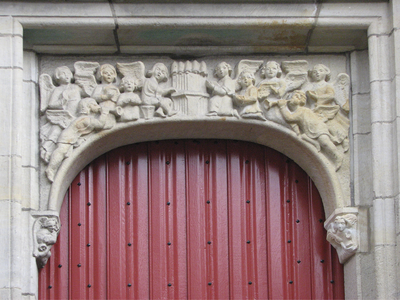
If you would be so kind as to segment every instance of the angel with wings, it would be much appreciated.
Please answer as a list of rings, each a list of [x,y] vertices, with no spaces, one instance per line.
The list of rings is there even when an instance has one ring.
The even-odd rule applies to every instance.
[[[151,70],[149,70],[145,77],[145,68],[143,62],[134,62],[132,63],[118,63],[117,66],[118,71],[124,76],[128,78],[134,79],[138,90],[141,90],[141,107],[146,119],[151,117],[146,113],[149,110],[153,111],[156,116],[163,117],[172,116],[178,113],[173,107],[173,102],[169,95],[177,91],[171,87],[164,88],[162,84],[168,81],[169,73],[167,67],[162,63],[156,63]],[[136,98],[134,106],[135,105],[139,104]]]
[[[42,126],[40,132],[41,143],[40,156],[47,164],[56,146],[57,140],[60,134],[78,115],[77,109],[79,101],[81,100],[82,90],[78,85],[72,83],[73,75],[70,69],[67,66],[57,67],[54,74],[56,86],[54,85],[51,77],[47,74],[42,74],[39,79],[41,106],[41,112],[45,113],[47,122]]]
[[[237,66],[236,72],[237,76],[234,80],[231,76],[232,74],[232,68],[227,62],[222,62],[218,64],[214,71],[214,77],[219,78],[218,82],[206,80],[206,87],[211,91],[211,95],[209,107],[209,112],[206,116],[234,116],[239,118],[238,111],[234,108],[234,104],[238,105],[239,101],[234,101],[236,91],[247,88],[239,84],[239,76],[245,71],[252,73],[253,75],[262,63],[262,61],[248,60],[241,60]]]
[[[343,73],[339,74],[333,85],[329,84],[330,76],[330,69],[326,66],[322,64],[317,64],[310,72],[310,76],[313,81],[313,83],[306,93],[308,99],[314,105],[313,112],[324,118],[328,126],[330,132],[334,138],[336,144],[342,144],[345,152],[349,149],[348,132],[350,123],[347,116],[349,111],[349,101],[348,96],[350,79],[348,75]]]
[[[276,103],[275,102],[281,99],[286,99],[288,94],[301,86],[306,81],[307,75],[307,68],[308,64],[307,61],[301,60],[296,61],[284,61],[281,68],[280,64],[275,61],[268,61],[261,66],[260,71],[261,78],[266,78],[258,84],[258,98],[263,104],[266,110],[267,110]],[[282,70],[283,67],[284,73]]]
[[[103,112],[108,115],[106,123],[103,129],[109,129],[113,127],[116,123],[116,117],[114,113],[116,107],[116,103],[120,94],[118,87],[114,83],[117,77],[117,73],[115,69],[112,65],[108,64],[104,64],[99,67],[98,73],[98,78],[102,84],[97,85],[94,89],[91,96],[94,99],[99,103],[102,108]]]
[[[249,118],[254,119],[261,120],[265,121],[266,120],[263,115],[263,112],[260,107],[258,99],[258,89],[254,86],[255,82],[255,77],[253,72],[245,70],[241,72],[239,76],[238,81],[241,87],[241,92],[233,94],[233,98],[237,106],[241,107],[240,114],[243,118]]]
[[[139,108],[142,102],[139,96],[134,92],[137,88],[136,82],[134,78],[130,76],[126,76],[122,78],[120,85],[120,91],[122,92],[118,99],[117,104],[116,111],[119,118],[118,120],[124,122],[134,121],[140,119],[140,112]]]
[[[358,248],[358,242],[357,242],[355,226],[357,222],[357,217],[351,213],[346,215],[341,215],[336,217],[333,223],[331,223],[328,229],[327,234],[327,240],[334,246],[337,251],[339,255],[340,260],[342,263],[352,255]]]
[[[220,62],[217,66],[214,71],[214,75],[218,80],[217,82],[213,81],[206,80],[206,86],[211,92],[211,96],[209,106],[209,112],[206,116],[216,116],[220,115],[225,116],[238,116],[237,112],[233,107],[233,101],[232,96],[235,92],[236,83],[234,79],[231,78],[232,68],[229,64],[225,62]]]

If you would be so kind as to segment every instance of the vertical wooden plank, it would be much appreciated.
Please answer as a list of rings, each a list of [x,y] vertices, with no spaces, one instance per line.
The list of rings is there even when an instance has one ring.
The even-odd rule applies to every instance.
[[[174,141],[163,141],[159,142],[150,143],[149,160],[149,179],[150,237],[150,298],[155,299],[159,299],[176,298],[181,299],[187,297],[186,252],[186,214],[185,191],[185,155],[182,142]]]
[[[295,298],[302,299],[312,299],[311,270],[311,264],[316,263],[310,259],[311,255],[310,234],[309,230],[310,224],[309,207],[310,203],[309,184],[309,178],[294,162],[290,162],[290,171],[291,175],[293,200],[292,202],[293,212],[293,217],[291,218],[292,238],[291,243],[287,245],[293,248],[293,257],[290,262],[294,276],[293,283],[292,282]]]
[[[148,226],[149,219],[148,204],[148,159],[147,144],[142,143],[123,148],[125,157],[127,158],[125,164],[128,171],[125,184],[125,200],[119,200],[125,202],[127,222],[126,232],[128,243],[133,244],[128,248],[127,255],[127,276],[125,284],[128,287],[127,298],[132,299],[149,299],[149,252],[148,241],[149,237]]]
[[[188,299],[229,299],[228,241],[227,191],[226,143],[222,141],[201,140],[203,141],[189,140],[186,142],[187,164],[187,195],[188,217],[188,283],[189,287],[188,294]]]
[[[70,189],[71,193],[70,210],[72,213],[70,219],[70,264],[69,268],[71,281],[69,292],[71,298],[87,299],[106,296],[105,284],[106,280],[106,247],[105,240],[106,236],[105,211],[106,196],[105,191],[105,165],[104,156],[93,162],[78,175],[71,185]]]
[[[89,183],[91,188],[88,197],[87,210],[90,227],[85,229],[87,229],[88,243],[86,246],[89,264],[88,267],[89,272],[87,281],[89,292],[89,298],[94,299],[104,299],[107,295],[107,287],[106,283],[107,279],[107,268],[106,261],[107,257],[106,238],[107,233],[106,222],[106,163],[105,156],[102,156],[94,161],[89,167]]]
[[[88,187],[87,178],[87,169],[85,167],[75,179],[70,186],[71,200],[69,204],[71,213],[70,218],[69,247],[70,263],[69,269],[70,275],[69,295],[73,299],[87,299],[87,264],[86,248],[87,240],[86,233],[90,228],[87,218],[87,214],[86,212]]]
[[[149,298],[148,290],[149,286],[148,277],[148,219],[147,170],[147,144],[137,144],[114,150],[107,155],[108,159],[108,247],[109,251],[108,266],[109,277],[108,284],[108,297],[112,299],[128,299]]]
[[[228,155],[228,174],[229,214],[229,244],[230,266],[230,287],[232,299],[264,299],[268,297],[267,263],[266,246],[266,223],[265,214],[266,210],[265,203],[265,173],[264,150],[261,146],[255,144],[227,141]]]
[[[326,240],[326,232],[323,225],[325,219],[325,215],[321,199],[317,190],[313,183],[309,180],[310,193],[309,200],[309,206],[311,218],[310,219],[310,239],[312,260],[311,263],[312,285],[313,296],[315,299],[328,298],[333,298],[331,279],[332,281],[332,270],[330,254],[330,244]]]
[[[109,299],[122,299],[126,298],[126,268],[127,266],[126,255],[128,244],[126,240],[126,201],[125,196],[126,158],[115,151],[107,154],[107,200],[107,209],[108,213],[107,218],[108,228],[107,249],[108,253],[107,262],[108,277],[107,284],[108,288],[107,295]]]
[[[289,160],[281,154],[265,147],[266,169],[266,209],[267,231],[267,247],[268,265],[269,299],[285,299],[289,297],[287,292],[289,284],[287,278],[286,257],[285,222],[284,224],[286,207],[291,205],[287,202],[287,188],[288,182],[284,180],[287,175],[286,165]]]

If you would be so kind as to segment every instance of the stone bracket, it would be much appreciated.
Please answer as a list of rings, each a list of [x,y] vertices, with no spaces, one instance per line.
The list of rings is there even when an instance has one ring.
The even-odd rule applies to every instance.
[[[352,256],[356,253],[363,252],[368,252],[368,231],[367,208],[361,207],[345,207],[341,208],[337,208],[328,218],[323,225],[327,231],[327,239],[337,251],[340,263],[344,263]]]
[[[33,243],[34,247],[33,251],[33,255],[36,259],[37,264],[38,268],[43,268],[47,262],[51,255],[50,250],[57,240],[61,225],[59,218],[58,213],[54,211],[36,211],[32,213],[32,217],[35,219],[33,227]]]

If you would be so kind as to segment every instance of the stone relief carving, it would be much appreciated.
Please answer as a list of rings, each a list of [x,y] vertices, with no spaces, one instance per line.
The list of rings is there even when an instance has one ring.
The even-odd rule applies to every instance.
[[[230,117],[234,120],[248,119],[260,122],[274,122],[293,130],[301,140],[312,145],[331,161],[337,171],[341,166],[344,154],[349,148],[348,132],[349,128],[349,76],[343,73],[339,74],[332,84],[328,82],[331,76],[329,68],[321,64],[316,64],[309,72],[306,60],[284,61],[280,64],[275,61],[249,60],[242,59],[237,65],[234,79],[232,66],[226,62],[218,63],[213,72],[209,72],[205,62],[189,61],[173,61],[170,67],[171,75],[165,63],[156,62],[146,74],[144,63],[139,61],[128,63],[106,64],[101,65],[96,62],[79,61],[74,64],[75,74],[66,66],[55,69],[54,82],[48,74],[40,75],[41,110],[45,120],[41,128],[41,158],[48,165],[46,171],[47,178],[52,182],[62,162],[77,147],[85,141],[85,136],[97,131],[108,130],[120,123],[183,116],[206,118],[211,117]]]
[[[337,251],[339,258],[340,262],[343,263],[351,257],[355,253],[358,248],[357,229],[356,231],[357,216],[354,214],[346,214],[344,215],[340,215],[335,217],[334,221],[328,225],[327,230],[327,239],[333,246]]]
[[[34,241],[34,247],[33,256],[36,257],[38,267],[41,268],[46,264],[51,255],[50,249],[55,243],[57,239],[58,234],[60,230],[60,225],[59,218],[55,216],[40,216],[35,222],[33,227]]]

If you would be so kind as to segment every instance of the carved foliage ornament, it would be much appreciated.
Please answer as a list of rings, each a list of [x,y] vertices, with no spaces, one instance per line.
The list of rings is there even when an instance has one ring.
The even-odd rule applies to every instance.
[[[74,73],[66,66],[58,67],[54,73],[54,81],[49,74],[42,74],[39,81],[40,89],[41,111],[45,120],[40,131],[41,144],[40,155],[47,166],[46,173],[48,179],[52,182],[63,160],[68,157],[73,150],[85,141],[85,136],[103,130],[109,130],[119,122],[131,122],[156,118],[166,118],[183,116],[202,117],[231,117],[237,119],[252,119],[260,122],[271,121],[290,128],[305,142],[311,144],[331,161],[337,170],[341,167],[344,152],[348,152],[349,144],[348,136],[349,124],[349,75],[342,73],[330,84],[330,69],[321,63],[308,70],[308,62],[304,60],[278,62],[255,60],[241,60],[236,67],[236,77],[232,78],[232,66],[225,62],[219,63],[210,76],[205,62],[189,61],[173,62],[169,69],[164,63],[157,63],[145,73],[145,65],[140,61],[129,63],[117,63],[116,68],[109,64],[79,61],[74,64]],[[257,83],[255,75],[257,71],[261,81]]]

